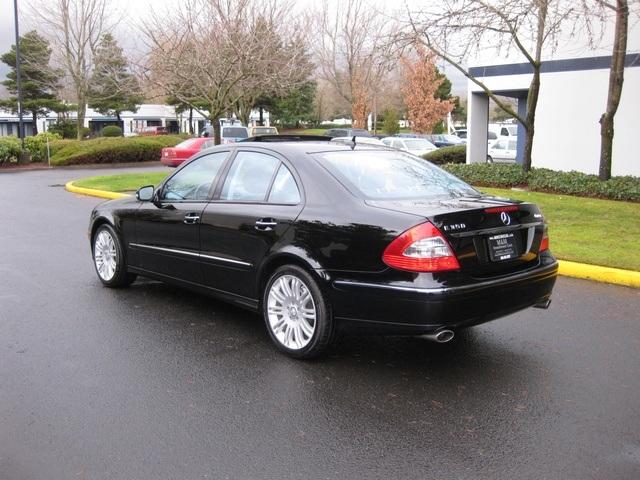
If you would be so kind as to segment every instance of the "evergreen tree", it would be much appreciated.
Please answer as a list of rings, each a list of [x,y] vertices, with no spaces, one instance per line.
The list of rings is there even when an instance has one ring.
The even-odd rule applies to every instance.
[[[314,109],[314,101],[316,90],[316,83],[313,81],[308,81],[296,88],[291,89],[287,96],[277,97],[268,112],[281,124],[295,126],[301,121],[305,121],[310,119]]]
[[[60,103],[55,92],[59,86],[61,72],[53,68],[49,65],[51,54],[51,49],[48,42],[35,31],[30,31],[19,38],[21,58],[21,83],[23,106],[23,112],[31,116],[33,120],[34,133],[37,133],[37,121],[38,117],[46,114],[47,109],[56,109]],[[7,75],[7,80],[2,82],[12,96],[7,100],[0,102],[0,106],[8,108],[16,114],[18,110],[16,63],[16,49],[14,44],[10,51],[4,54],[0,58],[2,62],[11,67],[11,71]]]
[[[120,113],[124,111],[136,112],[139,106],[144,100],[137,78],[129,72],[128,62],[121,48],[111,34],[104,34],[96,50],[94,59],[95,67],[90,83],[88,98],[88,105],[103,115],[116,116],[120,122]]]

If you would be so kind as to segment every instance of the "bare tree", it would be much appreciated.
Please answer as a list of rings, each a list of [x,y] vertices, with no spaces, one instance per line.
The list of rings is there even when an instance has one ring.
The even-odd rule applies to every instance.
[[[155,13],[143,26],[151,52],[146,67],[146,78],[183,104],[191,107],[210,120],[214,130],[215,143],[220,143],[220,117],[237,110],[245,114],[255,100],[266,92],[277,95],[306,81],[311,68],[301,36],[302,32],[289,17],[289,6],[286,2],[249,0],[187,0],[172,7],[170,12]]]
[[[112,29],[106,12],[107,0],[52,0],[45,10],[39,5],[33,4],[30,9],[44,27],[44,29],[51,37],[55,46],[54,52],[59,55],[62,66],[66,74],[70,79],[77,104],[77,138],[81,140],[86,112],[87,99],[93,67],[93,54],[103,34]]]
[[[544,47],[555,44],[563,26],[571,25],[570,30],[575,29],[579,5],[562,0],[503,0],[499,2],[480,0],[442,0],[431,9],[408,9],[409,17],[408,40],[421,43],[436,55],[450,64],[483,90],[500,108],[518,120],[523,126],[527,134],[524,149],[523,170],[528,171],[531,166],[531,158],[534,135],[535,117],[540,87],[540,75]],[[525,115],[521,115],[464,66],[468,58],[487,45],[497,45],[498,53],[516,52],[530,64],[533,73],[527,97],[527,111]]]
[[[627,43],[629,16],[629,6],[627,0],[616,0],[615,4],[602,0],[596,1],[603,8],[615,12],[615,28],[611,62],[606,110],[602,115],[599,121],[601,126],[601,142],[599,172],[599,180],[607,180],[611,178],[612,158],[612,151],[614,135],[614,120],[620,101],[624,79],[625,62],[627,49]]]
[[[389,41],[393,32],[393,23],[370,3],[363,0],[344,0],[332,3],[324,0],[319,11],[315,13],[317,46],[316,50],[320,76],[334,88],[337,94],[351,105],[353,123],[355,127],[366,128],[366,119],[372,99],[378,86],[393,64],[393,56],[394,44]]]

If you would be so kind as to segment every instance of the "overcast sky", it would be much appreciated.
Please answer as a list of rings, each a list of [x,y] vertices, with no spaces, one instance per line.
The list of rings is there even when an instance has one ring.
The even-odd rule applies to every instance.
[[[132,51],[138,51],[144,47],[136,34],[137,26],[153,8],[160,11],[175,4],[181,0],[109,0],[110,7],[121,11],[123,20],[116,29],[116,36],[125,50]],[[0,0],[0,54],[8,51],[15,42],[13,7],[13,0]],[[451,67],[444,65],[441,67],[453,83],[453,94],[465,96],[466,88],[466,78]],[[37,29],[38,25],[29,16],[25,0],[17,0],[20,11],[20,33],[23,34],[33,28]],[[295,0],[296,5],[305,7],[313,4],[315,0]],[[0,62],[0,79],[4,79],[8,70],[6,65]],[[45,9],[50,0],[38,0],[38,8]],[[4,87],[0,86],[0,90]]]

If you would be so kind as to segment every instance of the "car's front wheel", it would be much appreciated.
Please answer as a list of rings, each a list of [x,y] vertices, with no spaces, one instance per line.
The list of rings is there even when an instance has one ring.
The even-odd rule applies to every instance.
[[[126,286],[130,284],[136,279],[136,275],[131,273],[127,272],[122,246],[114,229],[109,224],[102,224],[96,231],[93,238],[92,249],[94,264],[97,273],[100,280],[105,286],[114,288]]]
[[[263,298],[263,313],[267,329],[273,341],[280,350],[296,358],[312,358],[322,353],[330,343],[333,329],[333,322],[329,306],[324,295],[317,283],[307,271],[295,265],[286,265],[276,270],[267,283]]]
[[[493,158],[489,155],[487,155],[487,160],[486,158],[487,163],[493,163]]]

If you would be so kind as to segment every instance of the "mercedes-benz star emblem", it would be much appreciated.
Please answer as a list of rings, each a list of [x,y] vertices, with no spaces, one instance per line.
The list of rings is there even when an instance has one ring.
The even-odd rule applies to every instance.
[[[508,226],[511,222],[511,218],[509,214],[506,212],[501,212],[500,217],[500,218],[504,225]]]

